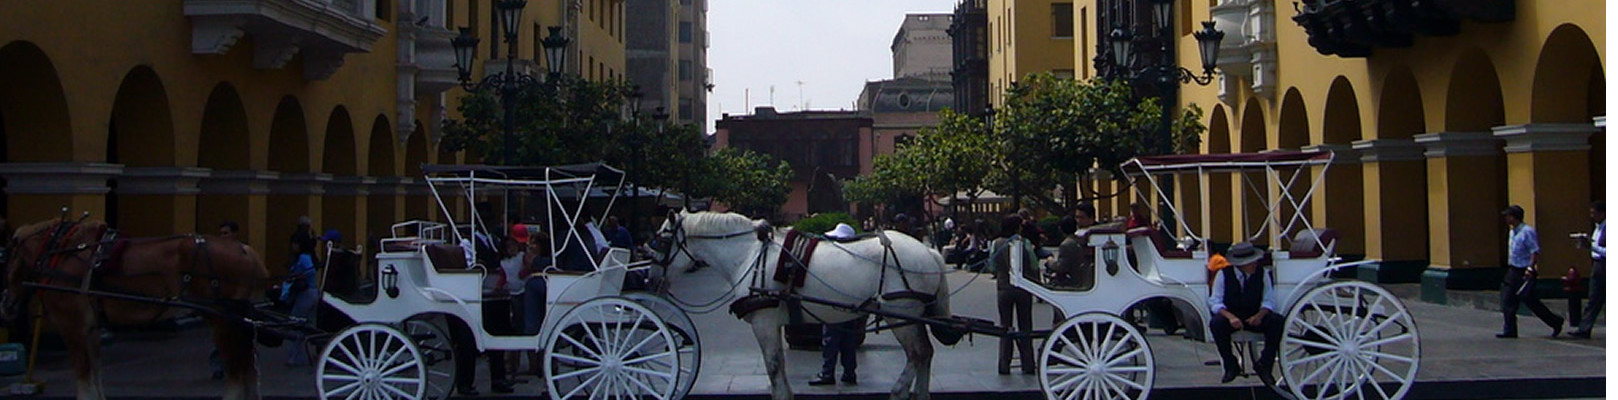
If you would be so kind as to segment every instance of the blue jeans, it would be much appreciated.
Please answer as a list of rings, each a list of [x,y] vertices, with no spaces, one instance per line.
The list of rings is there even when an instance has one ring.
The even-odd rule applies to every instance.
[[[856,354],[857,346],[856,338],[864,334],[863,318],[858,318],[853,320],[841,323],[823,325],[822,357],[823,361],[821,376],[830,378],[835,376],[835,367],[840,357],[845,377],[854,377],[857,366]]]
[[[522,319],[522,333],[526,335],[537,335],[541,329],[544,321],[546,309],[547,283],[543,276],[529,277],[525,282],[524,292],[521,299],[523,312]]]
[[[319,292],[311,285],[300,292],[292,294],[292,301],[291,316],[307,320],[312,319],[319,299]],[[310,363],[303,337],[299,336],[292,339],[289,344],[286,364],[293,365],[306,365]]]

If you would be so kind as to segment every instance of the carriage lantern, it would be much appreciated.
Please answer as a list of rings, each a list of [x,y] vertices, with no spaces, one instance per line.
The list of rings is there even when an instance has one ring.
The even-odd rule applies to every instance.
[[[398,287],[398,270],[392,265],[385,265],[381,270],[379,280],[389,298],[398,298],[400,291]]]
[[[1101,254],[1109,275],[1116,275],[1118,271],[1118,263],[1120,248],[1117,243],[1109,240],[1102,248]]]

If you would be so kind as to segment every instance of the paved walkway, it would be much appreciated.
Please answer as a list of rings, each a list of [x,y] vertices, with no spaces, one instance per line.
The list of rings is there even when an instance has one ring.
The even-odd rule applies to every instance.
[[[1410,398],[1525,398],[1598,397],[1605,380],[1605,328],[1597,329],[1595,340],[1548,339],[1549,330],[1530,317],[1522,320],[1523,339],[1501,340],[1492,337],[1499,324],[1499,313],[1421,303],[1410,298],[1405,302],[1419,325],[1423,355],[1417,385]],[[119,333],[105,347],[106,386],[109,395],[120,398],[217,398],[223,384],[209,379],[205,360],[210,347],[206,330],[194,328],[175,333]],[[693,397],[759,397],[769,391],[756,343],[745,324],[721,310],[692,316],[700,327],[704,359]],[[1155,329],[1147,335],[1157,363],[1154,398],[1270,397],[1263,389],[1249,390],[1258,380],[1244,379],[1225,385],[1218,384],[1220,369],[1203,363],[1217,358],[1213,345],[1164,335]],[[938,347],[931,388],[941,399],[978,397],[987,392],[1009,393],[1009,398],[1040,398],[1037,377],[1018,374],[1003,377],[994,372],[997,338],[978,336],[951,347]],[[789,351],[789,374],[795,393],[808,397],[879,398],[892,384],[902,366],[902,352],[890,334],[877,334],[859,351],[860,385],[812,387],[805,384],[819,368],[819,354],[813,351]],[[283,367],[284,349],[262,349],[263,393],[272,398],[313,398],[313,369]],[[994,318],[994,282],[985,275],[956,272],[950,275],[951,286],[964,288],[952,298],[954,314]],[[47,352],[40,364],[48,398],[65,398],[72,395],[71,371],[60,352]],[[679,291],[687,300],[706,300],[718,291],[716,272],[706,270],[685,276],[696,282]],[[1050,328],[1050,307],[1035,304],[1036,328]],[[530,377],[512,398],[538,395],[538,380]],[[0,388],[20,378],[0,377]],[[479,389],[487,393],[487,382],[480,382]]]

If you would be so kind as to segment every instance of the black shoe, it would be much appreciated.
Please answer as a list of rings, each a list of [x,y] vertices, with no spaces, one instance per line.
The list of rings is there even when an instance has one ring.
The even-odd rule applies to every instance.
[[[1228,383],[1234,380],[1239,374],[1237,370],[1226,369],[1221,379],[1221,383]]]
[[[1574,338],[1587,339],[1591,339],[1591,332],[1585,331],[1575,330],[1567,335]]]
[[[841,382],[850,385],[857,385],[857,376],[850,374],[846,374],[842,376]]]
[[[1260,368],[1256,374],[1260,380],[1265,386],[1270,387],[1276,387],[1276,382],[1271,371],[1266,368]]]
[[[818,375],[815,379],[808,382],[809,386],[818,386],[831,385],[835,383],[834,377],[827,375]]]
[[[1553,330],[1551,337],[1554,338],[1558,336],[1562,332],[1563,328],[1563,322],[1558,322],[1552,326]]]
[[[514,392],[514,388],[512,383],[500,381],[495,382],[491,383],[491,392],[501,394],[508,394]]]
[[[1519,336],[1515,333],[1499,333],[1494,336],[1497,338],[1516,338]]]

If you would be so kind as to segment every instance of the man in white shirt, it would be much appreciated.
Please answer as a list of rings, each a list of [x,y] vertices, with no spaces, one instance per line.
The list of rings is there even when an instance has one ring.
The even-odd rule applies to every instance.
[[[1225,371],[1220,383],[1228,383],[1240,374],[1231,343],[1232,332],[1243,330],[1264,333],[1265,345],[1258,360],[1253,361],[1257,374],[1266,385],[1273,386],[1274,379],[1271,371],[1283,333],[1283,319],[1276,310],[1275,291],[1271,279],[1257,265],[1263,254],[1250,243],[1243,242],[1234,244],[1225,254],[1231,265],[1215,275],[1208,304],[1212,314],[1209,326],[1222,359]]]
[[[1605,237],[1604,226],[1604,202],[1598,201],[1591,204],[1590,215],[1596,226],[1589,238],[1590,242],[1592,265],[1589,287],[1589,303],[1585,309],[1580,323],[1576,330],[1568,335],[1579,338],[1590,338],[1595,321],[1601,312],[1604,304],[1605,252],[1604,241]]]

